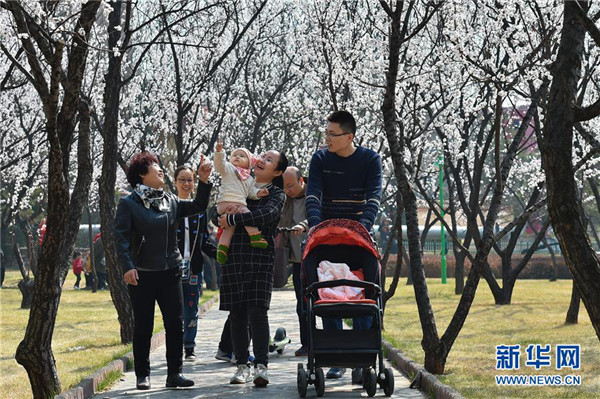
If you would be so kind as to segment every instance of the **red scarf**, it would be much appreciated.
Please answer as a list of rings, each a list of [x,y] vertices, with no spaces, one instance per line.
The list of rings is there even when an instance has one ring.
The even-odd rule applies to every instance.
[[[248,168],[244,168],[236,166],[236,173],[239,179],[243,181],[247,180],[250,175],[250,169]]]

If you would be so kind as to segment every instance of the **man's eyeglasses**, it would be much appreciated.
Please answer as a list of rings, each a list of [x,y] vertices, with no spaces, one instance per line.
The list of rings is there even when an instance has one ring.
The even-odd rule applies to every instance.
[[[328,138],[337,137],[345,135],[352,134],[347,132],[336,134],[335,133],[326,131],[325,133],[325,137]]]
[[[194,182],[194,180],[192,179],[187,179],[179,178],[178,177],[177,182],[184,184],[186,183],[190,184]]]

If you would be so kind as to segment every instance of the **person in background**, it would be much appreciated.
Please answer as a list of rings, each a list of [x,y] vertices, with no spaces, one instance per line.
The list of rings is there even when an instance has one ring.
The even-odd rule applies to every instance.
[[[374,151],[361,146],[355,146],[353,142],[357,130],[355,118],[348,111],[335,111],[328,116],[325,135],[327,148],[317,151],[311,158],[306,197],[306,211],[310,229],[326,219],[340,218],[352,219],[359,222],[370,232],[379,209],[382,190],[382,166],[380,156]],[[342,320],[337,318],[323,318],[323,330],[342,329]],[[353,319],[353,329],[369,329],[372,321],[370,317],[361,317]],[[346,370],[341,368],[331,368],[326,375],[327,378],[341,378]],[[363,381],[360,369],[354,369],[352,375],[353,384]]]
[[[391,234],[391,229],[390,220],[386,217],[382,217],[381,221],[381,225],[379,227],[379,247],[380,251],[384,252],[388,244],[389,238]]]
[[[91,256],[90,251],[86,251],[86,253],[83,259],[83,269],[85,281],[85,285],[84,289],[87,290],[91,290],[93,289],[94,279],[91,260]]]
[[[98,279],[98,283],[97,290],[105,290],[106,286],[107,276],[105,259],[103,243],[101,233],[98,233],[94,238],[94,265],[96,269],[96,274]]]
[[[5,270],[6,272],[5,262],[4,253],[2,249],[0,249],[0,288],[1,286],[2,288],[5,277]]]
[[[80,288],[81,274],[83,270],[82,254],[80,252],[76,251],[75,250],[73,257],[72,268],[74,273],[76,277],[76,281],[74,285],[74,290],[79,290]]]
[[[190,270],[188,278],[182,280],[183,298],[183,313],[184,329],[183,342],[185,353],[185,360],[196,360],[195,350],[198,320],[198,305],[199,299],[202,294],[203,268],[203,253],[214,259],[216,255],[216,248],[208,238],[207,221],[206,212],[181,219],[177,229],[178,248],[185,261],[189,263]],[[192,194],[195,190],[196,177],[191,167],[183,165],[177,168],[174,174],[175,185],[179,200],[192,201]]]
[[[217,290],[219,286],[218,276],[220,273],[220,265],[216,261],[216,260],[203,253],[204,262],[204,266],[203,275],[205,284],[207,289],[212,290]],[[214,229],[214,225],[212,225],[208,211],[207,212],[206,217],[209,219],[207,225],[207,233],[208,231],[207,242],[213,243],[211,244],[216,247],[217,241],[213,233]]]
[[[47,226],[46,225],[46,217],[43,217],[40,222],[38,226],[39,245],[41,246],[44,240]]]
[[[293,166],[289,166],[283,174],[284,190],[286,196],[286,200],[278,227],[285,227],[292,228],[293,232],[287,233],[281,232],[277,240],[281,240],[280,245],[288,248],[289,258],[289,262],[292,263],[293,273],[293,282],[297,303],[296,310],[299,322],[300,336],[301,347],[295,352],[295,356],[306,356],[308,353],[308,329],[306,317],[302,314],[303,304],[303,297],[301,283],[301,269],[302,253],[301,249],[303,240],[305,239],[308,228],[305,205],[306,195],[306,185],[299,169]]]
[[[205,164],[203,155],[197,172],[200,178],[197,192],[193,201],[180,200],[175,196],[162,190],[164,183],[164,174],[155,155],[144,151],[133,156],[127,166],[127,179],[133,188],[133,192],[120,200],[117,209],[114,222],[114,228],[118,261],[130,294],[134,316],[133,350],[137,389],[145,390],[150,389],[150,344],[153,331],[155,302],[159,303],[166,335],[167,378],[165,387],[188,387],[194,385],[194,381],[182,376],[183,352],[183,301],[181,280],[183,260],[178,248],[176,231],[179,219],[201,213],[206,210],[212,186],[208,181],[212,166]]]

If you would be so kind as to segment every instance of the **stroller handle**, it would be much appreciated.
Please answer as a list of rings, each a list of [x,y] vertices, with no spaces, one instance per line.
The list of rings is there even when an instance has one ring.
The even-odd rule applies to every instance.
[[[379,293],[380,289],[379,285],[371,282],[351,280],[345,279],[338,279],[340,280],[335,280],[316,282],[310,285],[305,289],[306,293],[310,294],[315,290],[321,288],[328,288],[340,286],[350,286],[354,287],[372,289],[375,293]]]

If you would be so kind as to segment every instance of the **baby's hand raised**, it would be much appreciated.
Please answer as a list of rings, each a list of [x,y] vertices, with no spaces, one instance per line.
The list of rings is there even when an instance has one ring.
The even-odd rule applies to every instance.
[[[221,152],[223,148],[222,141],[219,137],[217,140],[217,142],[215,148],[215,149],[217,152]]]
[[[266,188],[263,188],[258,191],[257,196],[261,198],[264,197],[268,196],[269,192],[270,191]]]

